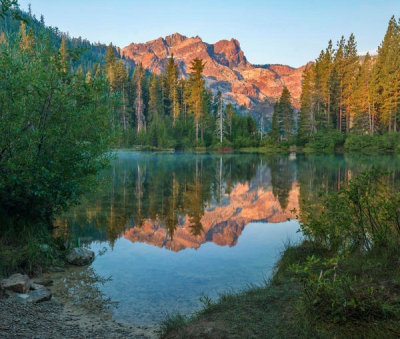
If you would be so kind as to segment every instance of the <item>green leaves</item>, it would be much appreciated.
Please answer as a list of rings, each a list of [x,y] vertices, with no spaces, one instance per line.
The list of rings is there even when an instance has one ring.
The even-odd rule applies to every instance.
[[[110,156],[108,152],[112,139],[111,134],[108,86],[106,80],[100,75],[87,81],[79,75],[60,67],[62,55],[46,40],[34,41],[27,50],[18,39],[0,46],[0,133],[2,137],[0,141],[0,212],[12,219],[43,223],[51,223],[52,215],[66,208],[93,185],[95,175],[106,166]]]
[[[386,181],[386,173],[376,170],[364,172],[350,180],[348,184],[337,192],[322,196],[319,213],[314,207],[303,207],[302,216],[303,223],[301,227],[304,234],[321,243],[330,249],[336,251],[367,251],[373,248],[398,244],[400,237],[399,219],[400,215],[400,204],[398,204],[399,194],[393,191]]]

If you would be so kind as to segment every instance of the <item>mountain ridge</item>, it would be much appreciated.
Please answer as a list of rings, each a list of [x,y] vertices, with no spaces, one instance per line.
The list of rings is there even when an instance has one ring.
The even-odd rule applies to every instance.
[[[206,63],[203,74],[206,81],[206,86],[211,88],[215,94],[218,90],[222,92],[225,103],[231,103],[235,105],[250,108],[266,100],[277,101],[285,84],[291,92],[294,106],[298,108],[300,100],[302,73],[307,65],[296,68],[286,65],[274,64],[254,65],[249,62],[241,48],[239,40],[232,38],[228,40],[224,39],[212,44],[203,41],[198,35],[194,37],[188,37],[179,33],[175,33],[165,37],[161,37],[144,43],[132,43],[121,49],[122,56],[133,61],[137,64],[141,63],[143,67],[157,74],[164,73],[169,57],[173,54],[178,66],[181,76],[186,78],[190,70],[190,62],[195,58],[202,58]]]

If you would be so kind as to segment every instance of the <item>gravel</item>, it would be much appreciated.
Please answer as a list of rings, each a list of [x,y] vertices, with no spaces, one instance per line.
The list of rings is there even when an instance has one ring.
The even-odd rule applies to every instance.
[[[77,308],[72,308],[53,300],[36,304],[32,303],[26,303],[17,301],[15,297],[8,297],[0,292],[0,338],[158,338],[157,328],[136,327],[125,324],[118,323],[110,319],[106,319],[100,314],[89,314],[82,311]]]

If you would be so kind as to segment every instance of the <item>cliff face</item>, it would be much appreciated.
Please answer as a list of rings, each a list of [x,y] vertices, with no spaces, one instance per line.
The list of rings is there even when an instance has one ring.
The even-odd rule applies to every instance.
[[[279,97],[285,84],[292,94],[294,107],[299,107],[299,102],[301,90],[301,79],[305,66],[296,69],[288,66],[280,65],[253,65],[247,61],[238,41],[234,39],[229,40],[221,40],[214,44],[205,43],[199,36],[189,38],[177,33],[169,36],[144,43],[132,44],[122,49],[122,54],[127,58],[132,60],[137,64],[141,63],[147,69],[158,74],[164,72],[170,55],[173,54],[179,67],[181,76],[186,78],[190,70],[190,63],[195,58],[200,58],[207,62],[204,71],[207,87],[211,86],[214,92],[220,90],[223,94],[224,102],[250,107],[266,99],[275,100]]]
[[[158,220],[154,221],[149,219],[146,220],[141,227],[135,227],[127,230],[122,236],[133,242],[144,242],[152,245],[169,249],[176,252],[188,248],[199,248],[204,242],[213,242],[221,246],[235,246],[243,230],[247,224],[254,221],[277,222],[284,222],[289,218],[293,218],[293,214],[289,211],[299,208],[298,203],[299,190],[297,184],[293,183],[288,199],[288,205],[285,210],[281,209],[278,199],[273,195],[272,191],[266,191],[260,188],[256,189],[251,189],[247,183],[245,184],[238,184],[227,197],[228,203],[221,206],[206,209],[201,219],[203,229],[199,236],[193,235],[188,216],[182,217],[180,222],[175,231],[172,239],[168,236],[168,232],[163,223]]]

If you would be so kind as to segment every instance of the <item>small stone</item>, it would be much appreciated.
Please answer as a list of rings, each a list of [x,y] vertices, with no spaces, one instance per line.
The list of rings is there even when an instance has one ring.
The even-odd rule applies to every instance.
[[[14,291],[15,292],[24,294],[28,292],[30,288],[30,281],[28,276],[17,273],[2,281],[1,286],[2,289]]]
[[[44,286],[36,283],[31,283],[30,289],[33,290],[37,290],[45,288]]]
[[[24,302],[28,300],[29,296],[29,294],[24,294],[18,293],[15,295],[17,298],[17,300],[22,301]]]
[[[90,264],[94,259],[94,252],[84,248],[75,248],[71,250],[70,250],[66,257],[67,262],[73,265],[82,266]]]
[[[38,303],[39,302],[51,300],[52,294],[49,290],[45,288],[41,288],[36,290],[30,291],[27,299],[28,302]]]

